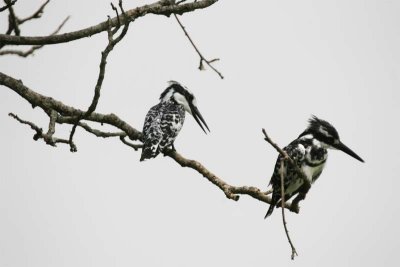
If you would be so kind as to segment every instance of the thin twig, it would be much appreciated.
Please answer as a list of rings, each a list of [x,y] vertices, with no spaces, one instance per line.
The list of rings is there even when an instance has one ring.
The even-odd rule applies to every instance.
[[[208,60],[204,57],[195,44],[186,30],[184,25],[181,22],[176,14],[174,14],[174,16],[176,20],[185,34],[188,39],[199,56],[200,58],[199,70],[204,70],[204,67],[203,62],[204,62],[213,70],[218,74],[221,79],[224,79],[224,76],[214,67],[213,67],[211,63],[220,60],[217,58],[210,60]]]
[[[78,126],[82,127],[84,129],[88,132],[98,137],[106,138],[115,137],[119,137],[126,136],[128,135],[124,132],[105,132],[91,127],[87,124],[82,122],[79,122]]]
[[[105,69],[107,62],[107,58],[109,54],[113,49],[116,44],[121,41],[126,34],[128,30],[130,21],[127,18],[124,10],[122,4],[122,0],[119,0],[119,6],[121,10],[122,16],[123,14],[125,24],[120,34],[115,38],[113,38],[120,26],[115,27],[118,28],[113,31],[111,26],[110,17],[108,21],[109,23],[108,31],[107,29],[108,35],[108,44],[104,51],[103,51],[101,55],[101,59],[99,67],[99,73],[97,81],[94,92],[94,95],[90,105],[85,113],[81,116],[77,118],[76,122],[72,128],[69,139],[72,145],[73,137],[80,120],[86,119],[88,117],[94,112],[97,106],[98,102],[100,98],[100,94],[102,85],[105,75]],[[77,152],[76,146],[71,146],[71,152]],[[112,5],[113,9],[115,7]]]
[[[270,144],[282,155],[283,159],[287,160],[294,168],[297,173],[302,177],[304,182],[303,187],[304,185],[304,192],[300,192],[296,198],[292,201],[292,204],[290,208],[289,208],[291,212],[299,213],[299,208],[298,203],[302,200],[304,200],[307,193],[311,186],[310,182],[309,181],[304,173],[295,163],[292,158],[290,158],[288,154],[275,143],[273,142],[266,132],[265,129],[261,129],[264,135],[264,140],[268,142]]]
[[[2,7],[0,7],[0,12],[2,12],[11,7],[19,0],[14,0],[8,3],[6,1],[6,5]]]
[[[307,181],[307,178],[303,172],[297,165],[292,158],[290,158],[288,154],[275,143],[271,140],[271,139],[267,134],[264,128],[262,131],[264,135],[265,138],[263,139],[266,141],[270,144],[282,155],[284,159],[289,161],[291,165],[295,168],[296,172],[306,181]]]
[[[115,11],[118,24],[117,25],[113,31],[112,30],[112,34],[115,34],[119,29],[121,25],[120,17],[119,14],[118,10],[114,5],[112,2],[110,4],[113,10]]]
[[[34,124],[34,123],[20,119],[16,114],[10,113],[8,115],[16,120],[22,124],[25,124],[30,126],[32,130],[36,131],[36,133],[33,138],[35,141],[39,139],[43,132],[43,130],[39,127]]]
[[[52,133],[50,137],[49,135],[47,134],[52,132],[49,128],[49,132],[45,134],[43,132],[42,128],[39,127],[33,123],[19,118],[18,116],[12,113],[9,113],[9,116],[13,118],[22,124],[25,124],[30,126],[36,133],[32,138],[36,141],[40,139],[44,139],[45,143],[51,146],[56,146],[56,143],[60,143],[69,144],[69,140],[57,138],[52,136]],[[52,123],[53,122],[48,123],[51,125]]]
[[[14,31],[16,36],[20,36],[20,32],[18,20],[17,16],[16,16],[10,0],[4,0],[4,2],[8,5],[9,13],[9,27],[7,31],[7,34],[9,34],[13,31]]]
[[[290,156],[274,142],[271,139],[266,133],[265,129],[262,129],[265,138],[264,139],[276,149],[280,154],[282,156],[281,161],[280,171],[281,183],[281,198],[280,202],[282,210],[282,219],[285,231],[287,238],[292,250],[291,259],[298,255],[289,234],[285,217],[285,197],[284,178],[284,174],[285,162],[289,162],[293,166],[296,171],[303,179],[306,184],[307,180],[305,175],[302,170],[301,170]],[[304,198],[307,192],[303,192],[301,196],[296,197],[296,198],[292,203],[289,208],[292,212],[299,213],[298,202]]]
[[[48,129],[47,133],[44,135],[43,136],[46,142],[47,143],[52,145],[56,145],[54,143],[53,136],[55,132],[55,126],[57,118],[58,115],[56,111],[52,110],[51,109],[49,116],[50,117]]]
[[[35,19],[41,18],[42,15],[44,11],[44,9],[50,1],[51,0],[48,0],[42,4],[38,9],[37,11],[36,11],[31,15],[23,19],[18,19],[18,24],[20,25],[30,20]]]
[[[292,250],[291,259],[294,260],[294,257],[298,255],[291,239],[289,233],[287,226],[287,223],[285,217],[285,198],[284,179],[284,171],[285,165],[284,167],[285,161],[285,160],[283,157],[281,160],[281,168],[280,172],[281,184],[281,200],[282,216],[282,220],[284,228],[287,238]]]
[[[128,146],[132,148],[136,151],[139,149],[140,149],[144,146],[141,144],[135,144],[131,143],[126,140],[125,141],[126,136],[120,136],[120,138],[121,142]]]
[[[31,15],[23,19],[20,19],[16,16],[10,0],[5,0],[3,1],[7,4],[9,11],[9,20],[8,29],[5,34],[10,36],[13,31],[15,32],[15,36],[19,37],[20,35],[20,31],[19,26],[28,21],[33,19],[37,19],[41,17],[44,11],[45,6],[51,1],[49,0],[48,0],[43,4],[39,7],[40,8]],[[29,50],[25,52],[20,51],[16,50],[8,50],[6,54],[10,54],[17,55],[24,57],[25,57],[31,54],[36,50],[40,48],[41,46],[39,47],[33,47]],[[0,49],[4,47],[7,44],[3,42],[0,42]]]
[[[45,45],[39,45],[35,46],[32,46],[29,50],[25,51],[15,50],[0,50],[0,56],[5,55],[16,55],[22,57],[27,57],[30,55],[31,55],[37,50],[43,47]],[[68,15],[68,17],[63,20],[63,21],[54,32],[49,35],[51,36],[57,34],[62,28],[68,20],[70,18]]]
[[[0,34],[0,45],[51,45],[68,42],[84,38],[90,37],[102,32],[107,31],[108,27],[108,21],[106,20],[95,25],[75,31],[51,36],[17,36],[6,34]],[[201,9],[205,9],[219,1],[217,0],[201,0],[201,1],[186,3],[178,5],[161,5],[162,1],[158,1],[152,4],[146,4],[127,11],[126,10],[127,20],[131,21],[151,14],[168,16],[172,14],[182,14]],[[114,28],[118,23],[117,18],[112,18],[110,22]]]

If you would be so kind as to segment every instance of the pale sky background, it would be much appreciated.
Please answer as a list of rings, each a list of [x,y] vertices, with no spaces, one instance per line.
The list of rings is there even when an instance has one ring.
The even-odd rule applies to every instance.
[[[196,95],[200,109],[212,132],[206,136],[189,115],[175,145],[185,157],[197,159],[227,182],[236,185],[252,185],[266,190],[278,153],[262,139],[261,128],[266,128],[271,137],[283,147],[303,132],[311,113],[327,120],[335,126],[344,142],[365,160],[365,165],[339,151],[331,151],[326,169],[301,206],[301,214],[287,213],[288,226],[299,255],[292,263],[279,209],[267,220],[263,219],[268,205],[243,195],[237,203],[227,199],[221,191],[192,169],[183,169],[171,159],[162,157],[142,163],[138,161],[141,154],[121,144],[119,140],[97,138],[79,129],[75,136],[78,152],[73,154],[65,144],[54,148],[32,140],[33,131],[6,115],[13,112],[46,128],[49,120],[40,109],[33,110],[29,104],[8,88],[0,87],[1,160],[0,185],[0,265],[4,267],[169,266],[398,266],[399,234],[399,214],[397,190],[400,186],[397,170],[400,164],[399,148],[400,80],[400,2],[387,0],[320,1],[316,0],[256,1],[237,1],[221,0],[210,8],[183,15],[182,21],[205,56],[209,58],[219,57],[221,61],[214,65],[227,77],[223,80],[210,70],[199,72],[198,57],[173,18],[149,15],[131,24],[128,34],[109,56],[106,75],[97,111],[103,113],[113,112],[140,130],[147,110],[155,104],[167,81],[172,79],[182,82]],[[0,58],[0,71],[22,80],[29,88],[85,110],[91,101],[101,53],[107,43],[106,33],[70,43],[46,47],[27,59],[5,56]],[[70,1],[51,1],[42,19],[21,26],[23,35],[43,35],[52,32],[67,15],[72,15],[63,32],[72,31],[96,24],[113,14],[107,0]],[[34,11],[43,2],[19,0],[15,7],[17,14],[22,17]],[[126,10],[153,1],[125,1]],[[4,32],[7,25],[6,11],[0,14],[0,31]],[[70,127],[58,126],[56,136],[67,137]]]

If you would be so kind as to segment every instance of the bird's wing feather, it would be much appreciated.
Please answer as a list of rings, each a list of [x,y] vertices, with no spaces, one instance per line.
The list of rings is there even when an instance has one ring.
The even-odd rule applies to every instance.
[[[273,202],[276,203],[281,197],[281,172],[283,171],[284,178],[284,182],[285,192],[288,188],[292,190],[292,186],[297,187],[297,185],[292,185],[290,184],[298,178],[298,175],[294,168],[291,164],[285,164],[285,168],[281,171],[281,163],[283,156],[279,155],[277,160],[275,166],[273,174],[271,178],[270,184],[272,185],[273,191]],[[296,163],[298,167],[301,167],[302,162],[305,156],[305,149],[303,145],[298,140],[295,140],[282,150],[286,151],[290,158]],[[286,192],[286,200],[292,196],[295,192]]]
[[[159,153],[158,145],[162,138],[163,134],[160,125],[159,121],[161,120],[162,116],[162,106],[163,105],[159,104],[152,107],[148,112],[145,118],[143,129],[143,135],[142,139],[143,145],[141,160],[154,157]]]

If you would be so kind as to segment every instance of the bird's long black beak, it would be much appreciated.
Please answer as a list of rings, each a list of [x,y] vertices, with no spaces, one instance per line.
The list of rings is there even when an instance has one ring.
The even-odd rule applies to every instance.
[[[365,161],[354,152],[344,144],[343,143],[339,141],[339,143],[338,144],[334,144],[333,146],[338,149],[342,151],[356,159],[362,162],[364,162]]]
[[[207,134],[207,133],[202,124],[206,127],[209,132],[211,132],[210,131],[205,121],[197,107],[193,105],[190,105],[190,106],[192,113],[193,116],[196,121],[205,133]]]

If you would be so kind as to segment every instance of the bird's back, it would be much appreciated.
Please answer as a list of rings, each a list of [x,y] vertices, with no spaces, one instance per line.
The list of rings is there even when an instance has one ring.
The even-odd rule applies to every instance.
[[[164,105],[164,109],[162,114],[161,123],[161,131],[163,132],[163,136],[159,144],[159,147],[161,151],[166,147],[172,145],[180,131],[183,125],[185,118],[185,112],[184,107],[173,102],[169,101]]]
[[[152,158],[156,157],[163,149],[173,144],[173,142],[181,129],[185,118],[185,112],[183,107],[171,101],[167,101],[165,102],[161,102],[150,109],[146,116],[143,128],[143,139],[142,137],[143,146],[141,160]]]

